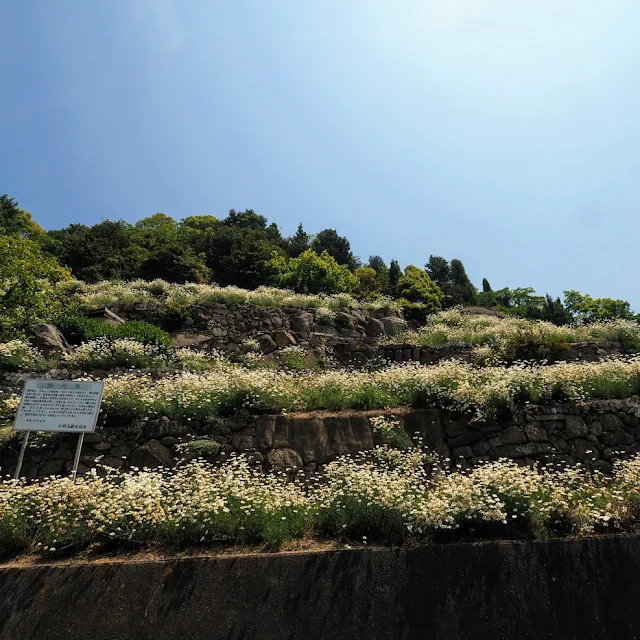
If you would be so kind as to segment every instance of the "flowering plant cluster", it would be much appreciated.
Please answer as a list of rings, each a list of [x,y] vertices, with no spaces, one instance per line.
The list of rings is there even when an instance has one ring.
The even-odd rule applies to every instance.
[[[151,369],[168,368],[192,371],[202,371],[214,368],[227,359],[220,352],[213,350],[209,352],[186,348],[173,349],[154,344],[144,344],[136,340],[123,338],[114,339],[106,338],[99,338],[82,343],[70,352],[57,357],[45,358],[39,350],[22,339],[0,344],[0,371],[13,371],[32,372],[60,366],[88,371],[95,370],[107,370],[116,368],[141,369]]]
[[[9,371],[30,371],[39,370],[46,366],[47,362],[40,351],[29,344],[26,340],[20,339],[16,339],[11,341],[0,344],[0,370]]]
[[[206,306],[217,304],[247,304],[274,307],[292,306],[304,308],[325,308],[329,310],[344,307],[353,307],[373,309],[384,308],[396,308],[396,304],[391,298],[381,298],[368,302],[358,301],[350,295],[345,293],[330,295],[312,295],[298,294],[286,289],[261,286],[254,290],[248,290],[233,286],[223,287],[206,284],[176,284],[157,279],[152,281],[136,280],[127,282],[105,281],[94,284],[88,284],[78,281],[68,281],[59,285],[60,288],[74,295],[87,308],[106,306],[116,309],[127,303],[145,303],[151,308],[181,308],[196,304]]]
[[[88,370],[101,369],[109,369],[118,367],[137,368],[151,368],[158,367],[165,363],[167,359],[166,350],[153,344],[143,344],[137,341],[129,339],[118,339],[112,340],[105,338],[99,338],[84,343],[76,347],[72,352],[62,355],[62,362],[66,365]]]
[[[404,452],[383,446],[354,457],[343,457],[329,464],[322,475],[291,480],[284,473],[262,473],[241,456],[233,457],[217,468],[197,459],[176,470],[142,470],[127,475],[116,471],[92,472],[74,483],[66,478],[54,477],[34,482],[8,480],[0,484],[0,553],[4,555],[29,551],[43,554],[82,548],[93,543],[133,543],[180,547],[224,542],[265,543],[274,548],[291,539],[312,535],[362,542],[400,543],[409,539],[432,540],[454,536],[499,537],[538,537],[591,534],[608,531],[636,531],[638,527],[640,474],[640,458],[618,463],[614,476],[590,473],[578,466],[562,470],[521,467],[507,460],[485,464],[469,472],[433,470],[432,457],[416,447]]]
[[[372,372],[345,369],[320,372],[301,372],[259,368],[251,369],[221,361],[216,369],[201,373],[185,372],[169,374],[158,380],[142,375],[128,374],[106,378],[103,406],[106,423],[112,417],[147,418],[165,416],[175,419],[197,419],[237,413],[385,408],[397,406],[432,406],[463,413],[490,416],[501,410],[528,402],[542,403],[554,400],[581,400],[628,397],[640,391],[640,357],[605,360],[597,363],[560,363],[548,366],[524,365],[484,368],[457,361],[447,361],[427,367],[412,363],[391,366]]]
[[[591,324],[559,327],[549,322],[524,319],[512,316],[505,318],[487,315],[465,313],[463,309],[455,308],[434,314],[428,317],[425,325],[416,331],[408,331],[393,340],[418,345],[437,345],[455,343],[471,344],[485,349],[478,349],[478,356],[484,358],[490,356],[494,358],[511,359],[516,355],[518,348],[526,346],[538,346],[542,352],[551,353],[554,349],[565,348],[569,343],[586,342],[619,341],[633,348],[640,350],[640,325],[636,322],[628,320],[602,321]]]

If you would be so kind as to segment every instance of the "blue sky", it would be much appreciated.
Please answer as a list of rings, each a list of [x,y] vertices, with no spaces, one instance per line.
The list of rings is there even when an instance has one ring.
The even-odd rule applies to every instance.
[[[366,259],[372,253],[423,266],[430,254],[461,258],[476,285],[486,276],[494,287],[529,286],[558,296],[571,287],[594,295],[626,298],[640,311],[640,224],[640,82],[640,4],[633,0],[398,0],[230,0],[111,0],[105,2],[32,0],[6,3],[0,28],[1,131],[0,190],[14,196],[47,228],[119,218],[133,221],[161,210],[177,218],[200,213],[224,216],[229,209],[254,208],[291,234],[301,220],[309,232],[331,227],[350,238],[355,253]]]

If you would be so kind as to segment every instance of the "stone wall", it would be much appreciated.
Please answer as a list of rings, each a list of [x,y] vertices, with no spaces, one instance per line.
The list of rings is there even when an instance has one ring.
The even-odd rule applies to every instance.
[[[457,416],[439,409],[410,410],[405,408],[380,411],[261,415],[227,420],[213,419],[182,424],[163,418],[150,421],[142,425],[102,428],[86,436],[80,470],[84,471],[98,463],[126,470],[132,467],[173,466],[180,459],[178,444],[203,439],[214,440],[219,446],[218,452],[209,454],[208,461],[219,461],[233,453],[244,453],[265,469],[302,469],[308,473],[321,470],[323,465],[340,456],[370,449],[380,440],[372,430],[369,417],[382,414],[396,416],[409,434],[419,433],[428,448],[462,467],[505,457],[527,464],[535,462],[580,463],[610,473],[614,460],[626,458],[640,451],[640,397],[625,400],[604,400],[588,403],[527,406],[506,420],[472,421],[470,416]],[[77,436],[61,434],[43,438],[38,448],[28,448],[23,469],[25,477],[34,477],[68,472],[71,468]],[[20,442],[15,440],[0,452],[0,464],[3,474],[14,472]]]
[[[378,357],[384,358],[386,361],[399,363],[412,361],[424,364],[433,364],[443,360],[455,358],[467,361],[472,361],[473,344],[455,344],[420,346],[404,343],[396,344],[387,344],[380,346]],[[608,341],[604,342],[570,343],[566,347],[548,356],[547,361],[551,363],[565,361],[569,362],[574,361],[596,362],[606,358],[631,354],[636,352],[632,348],[628,347],[617,341]],[[532,354],[523,353],[518,355],[520,359],[535,359]]]
[[[563,540],[499,542],[290,553],[180,558],[148,557],[141,560],[104,558],[95,562],[0,566],[0,637],[4,640],[175,640],[363,640],[497,640],[631,640],[640,637],[640,618],[635,587],[640,581],[640,538],[634,534]]]
[[[397,335],[406,327],[406,323],[399,312],[389,309],[370,310],[353,308],[344,308],[327,314],[317,309],[303,309],[296,307],[264,307],[253,305],[217,304],[209,307],[197,306],[188,307],[188,316],[179,329],[171,333],[175,346],[203,346],[235,352],[239,350],[240,343],[247,338],[257,338],[264,353],[295,344],[314,346],[327,342],[355,342],[366,345],[382,337]],[[124,305],[118,312],[125,319],[143,320],[162,325],[162,320],[157,311],[140,304]]]

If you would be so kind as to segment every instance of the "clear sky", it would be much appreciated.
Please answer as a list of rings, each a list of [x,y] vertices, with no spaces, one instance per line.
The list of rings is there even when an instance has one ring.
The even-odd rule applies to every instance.
[[[291,235],[300,220],[309,232],[331,227],[350,238],[355,253],[366,259],[371,254],[423,266],[430,254],[461,258],[476,285],[486,276],[494,288],[528,286],[557,295],[569,287],[598,296],[626,298],[640,311],[640,36],[640,3],[633,0],[221,0],[30,0],[4,3],[0,25],[1,133],[0,190],[14,197],[48,229],[107,218],[133,221],[161,210],[177,218],[205,212],[222,217],[231,209],[253,208]]]

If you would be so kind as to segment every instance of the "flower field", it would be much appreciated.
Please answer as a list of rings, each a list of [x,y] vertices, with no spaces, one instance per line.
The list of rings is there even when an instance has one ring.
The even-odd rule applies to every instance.
[[[505,460],[480,466],[469,473],[430,471],[434,459],[416,447],[404,452],[383,446],[354,458],[344,456],[328,465],[323,476],[290,480],[283,474],[265,474],[251,467],[244,457],[234,457],[218,468],[197,460],[173,471],[140,471],[130,474],[94,471],[76,482],[58,476],[36,482],[6,481],[0,484],[0,555],[9,556],[25,552],[48,554],[78,550],[93,544],[134,544],[175,548],[224,543],[258,543],[276,549],[289,540],[311,536],[361,543],[397,544],[408,541],[503,537],[540,537],[590,534],[608,531],[636,531],[639,510],[640,458],[619,463],[614,476],[587,473],[579,467],[560,470],[524,468]]]
[[[373,301],[359,301],[345,293],[330,295],[310,295],[298,294],[286,289],[262,286],[254,290],[248,290],[233,286],[223,287],[206,284],[176,284],[157,279],[152,281],[136,280],[127,282],[105,281],[90,285],[80,281],[66,281],[58,284],[59,290],[72,294],[86,308],[107,306],[116,310],[124,304],[143,303],[151,308],[184,307],[195,305],[210,306],[216,304],[246,304],[270,307],[290,306],[304,308],[323,308],[330,309],[353,307],[372,309],[388,309],[397,308],[397,304],[390,298],[381,297]]]
[[[265,368],[250,368],[221,359],[208,361],[212,370],[200,372],[181,371],[168,372],[160,378],[139,371],[106,377],[102,409],[102,423],[107,424],[165,416],[179,420],[195,420],[221,415],[343,409],[380,409],[403,406],[436,407],[462,413],[473,413],[479,417],[494,415],[496,411],[528,403],[542,403],[554,400],[582,400],[629,397],[640,392],[640,356],[607,360],[596,363],[562,363],[546,366],[522,364],[512,366],[480,367],[454,360],[426,367],[415,363],[393,365],[374,371],[352,370],[347,369],[312,372]],[[0,422],[12,420],[16,405],[15,398],[9,398],[0,403]]]

